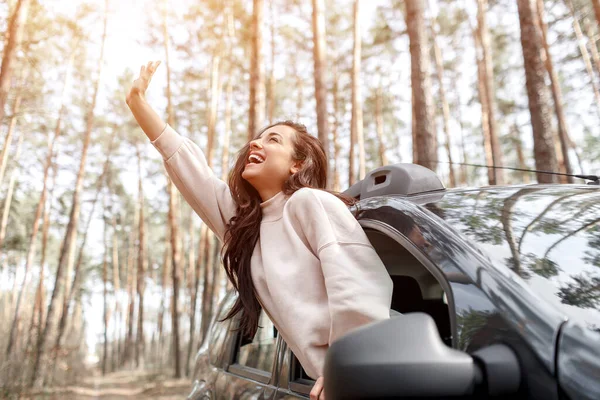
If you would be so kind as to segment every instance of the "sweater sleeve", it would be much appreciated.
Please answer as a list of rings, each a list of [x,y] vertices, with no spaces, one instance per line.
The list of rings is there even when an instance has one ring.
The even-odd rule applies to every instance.
[[[331,322],[329,344],[350,331],[368,323],[389,318],[393,284],[384,265],[375,251],[362,228],[343,202],[328,192],[311,189],[301,189],[294,194],[290,200],[291,213],[302,234],[303,238],[320,261],[326,289]]]
[[[189,139],[182,137],[168,123],[162,133],[152,143],[162,156],[168,174],[187,202],[207,225],[222,241],[224,236],[226,225],[235,214],[235,203],[227,184],[216,177],[207,163],[204,155],[200,148]]]

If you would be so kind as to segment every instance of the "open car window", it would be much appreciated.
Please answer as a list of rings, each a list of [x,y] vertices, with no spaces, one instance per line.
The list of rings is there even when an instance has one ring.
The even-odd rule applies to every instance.
[[[260,382],[267,383],[271,382],[271,377],[275,361],[275,356],[277,344],[277,331],[272,322],[264,311],[261,311],[259,322],[259,327],[253,338],[246,337],[239,331],[236,343],[235,355],[233,364],[229,367],[229,371],[237,375],[240,375]]]

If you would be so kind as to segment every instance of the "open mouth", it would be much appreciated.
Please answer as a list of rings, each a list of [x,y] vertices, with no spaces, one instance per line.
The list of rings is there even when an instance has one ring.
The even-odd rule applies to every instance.
[[[265,161],[263,157],[257,154],[253,153],[248,157],[248,164],[260,164],[264,162]]]

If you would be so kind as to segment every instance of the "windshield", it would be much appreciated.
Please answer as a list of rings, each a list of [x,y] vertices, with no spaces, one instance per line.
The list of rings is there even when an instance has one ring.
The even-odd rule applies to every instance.
[[[548,303],[558,308],[571,319],[579,322],[591,329],[600,331],[600,189],[570,186],[556,187],[533,186],[529,187],[488,189],[473,191],[449,192],[440,201],[424,206],[467,237],[496,265],[502,264],[525,280],[529,287]]]

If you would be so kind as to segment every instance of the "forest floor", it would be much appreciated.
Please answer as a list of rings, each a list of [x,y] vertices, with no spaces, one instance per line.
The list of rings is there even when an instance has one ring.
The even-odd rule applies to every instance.
[[[24,398],[34,400],[55,400],[62,399],[85,400],[99,399],[104,400],[121,400],[141,398],[159,400],[176,400],[185,399],[191,390],[191,383],[189,379],[175,379],[165,373],[146,371],[121,371],[102,376],[99,372],[83,380],[82,385],[55,388],[47,390],[43,394],[37,393]]]

